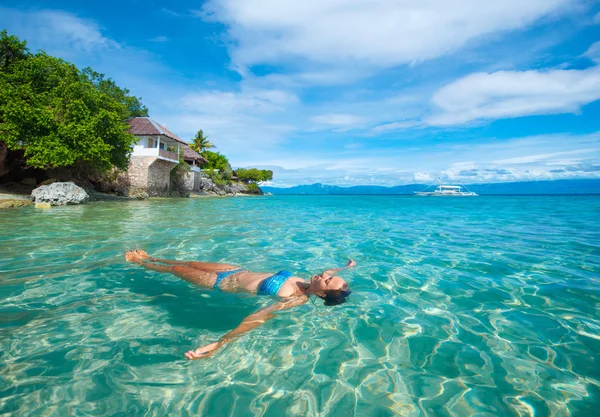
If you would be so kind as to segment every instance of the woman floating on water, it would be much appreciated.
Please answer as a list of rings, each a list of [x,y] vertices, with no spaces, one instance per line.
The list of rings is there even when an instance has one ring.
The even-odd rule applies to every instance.
[[[270,306],[250,315],[244,319],[240,325],[225,335],[218,341],[186,353],[186,357],[191,360],[210,357],[215,353],[225,344],[235,337],[257,327],[266,321],[274,317],[274,312],[292,308],[306,303],[311,294],[322,298],[328,306],[344,303],[350,293],[348,285],[341,277],[333,275],[339,271],[357,265],[353,260],[349,260],[346,267],[325,270],[319,275],[312,276],[309,281],[292,275],[289,271],[284,270],[275,274],[269,273],[255,273],[244,270],[235,265],[212,263],[175,261],[153,258],[142,250],[135,250],[126,252],[125,257],[127,261],[137,263],[148,269],[161,272],[169,272],[187,281],[206,288],[212,288],[228,292],[245,292],[261,295],[276,296],[282,299]]]

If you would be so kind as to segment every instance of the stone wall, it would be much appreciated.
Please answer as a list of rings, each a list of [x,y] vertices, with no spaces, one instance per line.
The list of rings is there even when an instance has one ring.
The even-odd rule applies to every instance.
[[[178,164],[160,159],[156,159],[148,168],[148,190],[147,192],[149,196],[169,196],[170,180],[170,171]]]
[[[194,172],[194,180],[193,191],[199,191],[200,187],[200,173],[198,172]]]
[[[167,196],[169,193],[170,179],[170,171],[175,167],[176,163],[163,160],[150,156],[135,156],[130,159],[128,171],[123,174],[127,177],[129,188],[127,194],[130,196]]]
[[[184,173],[183,180],[183,186],[185,191],[189,192],[193,191],[197,191],[198,189],[196,184],[197,182],[195,179],[196,173],[192,171],[189,171]]]
[[[129,185],[127,192],[128,196],[135,196],[147,194],[148,190],[148,168],[152,162],[157,158],[153,157],[131,157],[128,170],[124,174],[127,178]]]

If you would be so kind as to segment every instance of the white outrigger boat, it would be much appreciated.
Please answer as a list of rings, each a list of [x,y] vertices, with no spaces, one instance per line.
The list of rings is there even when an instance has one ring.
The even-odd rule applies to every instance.
[[[445,185],[439,184],[437,188],[433,191],[428,192],[426,191],[415,192],[415,195],[420,196],[431,196],[454,197],[462,197],[479,196],[476,193],[469,191],[466,187],[460,186]],[[461,191],[464,187],[466,191]]]

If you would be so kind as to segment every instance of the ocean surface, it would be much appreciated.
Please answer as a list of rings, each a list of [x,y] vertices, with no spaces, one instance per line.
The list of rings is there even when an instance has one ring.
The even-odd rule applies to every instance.
[[[171,199],[122,202],[102,202],[43,210],[30,208],[0,211],[0,415],[15,416],[356,416],[552,416],[597,417],[600,409],[600,196],[437,198],[386,196],[277,196],[248,198]],[[216,340],[249,314],[273,301],[269,298],[230,294],[201,289],[170,275],[149,271],[123,261],[126,249],[142,248],[157,257],[234,263],[255,271],[291,270],[303,278],[354,259],[359,266],[342,274],[354,292],[343,306],[327,307],[318,299],[286,312],[242,337],[208,360],[186,361],[185,351]]]

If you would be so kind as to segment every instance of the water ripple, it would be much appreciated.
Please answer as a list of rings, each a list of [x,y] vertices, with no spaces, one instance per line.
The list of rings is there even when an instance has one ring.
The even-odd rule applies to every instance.
[[[287,197],[239,199],[165,200],[99,203],[41,211],[30,208],[1,212],[0,237],[0,415],[61,416],[68,415],[355,416],[596,416],[600,400],[600,245],[599,197],[483,197],[475,199],[445,200],[396,197]],[[161,257],[232,262],[257,271],[289,269],[304,277],[354,257],[360,267],[345,274],[354,290],[348,304],[331,310],[317,301],[286,312],[230,345],[208,362],[186,362],[181,355],[190,348],[214,340],[270,300],[205,291],[170,276],[144,270],[123,261],[124,250],[140,247]]]

